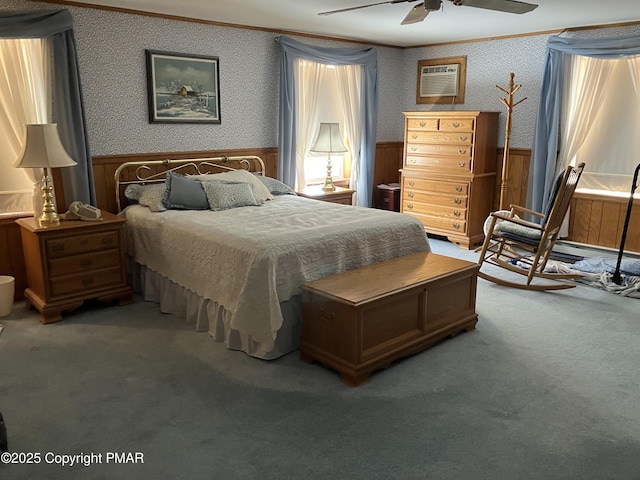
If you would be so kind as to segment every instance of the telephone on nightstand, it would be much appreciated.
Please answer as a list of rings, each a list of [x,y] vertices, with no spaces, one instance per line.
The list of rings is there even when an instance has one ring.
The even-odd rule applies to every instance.
[[[101,215],[101,210],[94,206],[77,201],[71,203],[69,207],[69,211],[64,214],[64,220],[77,220],[94,221],[98,221],[102,220]]]

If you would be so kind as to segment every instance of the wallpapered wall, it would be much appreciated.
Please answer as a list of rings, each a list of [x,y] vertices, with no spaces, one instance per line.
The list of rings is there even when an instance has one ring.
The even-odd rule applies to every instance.
[[[277,146],[279,71],[279,46],[274,42],[275,33],[185,22],[77,7],[67,7],[73,13],[88,124],[90,148],[93,155],[103,155],[150,152],[273,147]],[[515,82],[523,85],[514,99],[529,98],[514,110],[511,146],[517,148],[531,148],[542,75],[547,35],[414,49],[378,48],[379,82],[379,110],[377,142],[400,141],[403,137],[403,111],[435,109],[460,110],[495,110],[502,111],[499,144],[504,144],[505,109],[499,99],[503,94],[495,86],[507,87],[510,72],[515,72]],[[194,125],[152,124],[148,123],[145,59],[145,49],[218,56],[220,60],[221,124]],[[418,59],[467,55],[467,76],[465,104],[452,106],[415,105],[415,92]],[[57,5],[19,0],[0,0],[0,10],[58,9]],[[586,36],[612,36],[638,33],[638,26],[633,28],[594,30],[579,33]],[[352,43],[297,37],[303,42],[314,45],[354,48]]]

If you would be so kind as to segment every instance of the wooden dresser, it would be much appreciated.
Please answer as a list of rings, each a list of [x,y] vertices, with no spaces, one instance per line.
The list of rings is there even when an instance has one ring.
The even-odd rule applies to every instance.
[[[37,221],[32,217],[15,220],[20,225],[27,276],[28,288],[24,291],[28,305],[35,307],[41,314],[40,321],[44,324],[51,323],[61,320],[63,311],[72,311],[82,305],[85,300],[95,298],[104,301],[117,300],[120,305],[132,303],[133,290],[128,286],[124,261],[125,257],[124,225],[126,220],[106,212],[102,212],[103,220],[94,222],[82,221],[62,221],[59,227],[40,228]]]
[[[427,232],[443,236],[465,248],[469,249],[484,240],[483,227],[484,221],[493,209],[494,185],[496,178],[497,138],[498,112],[464,111],[404,112],[405,122],[403,165],[401,172],[401,212],[415,216],[423,223]]]

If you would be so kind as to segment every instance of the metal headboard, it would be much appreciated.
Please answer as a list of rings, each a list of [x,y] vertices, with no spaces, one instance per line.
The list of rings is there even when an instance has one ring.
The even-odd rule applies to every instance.
[[[245,170],[251,171],[256,162],[260,169],[255,173],[265,176],[265,163],[259,156],[227,156],[185,159],[173,159],[124,162],[117,168],[114,174],[117,211],[121,212],[120,190],[121,186],[135,184],[164,183],[168,172],[175,172],[184,171],[191,175],[196,175],[214,173],[222,171],[228,171],[239,170],[229,165],[235,163]],[[122,171],[135,167],[135,180],[121,180]],[[149,173],[154,165],[164,167],[162,171],[154,173]]]

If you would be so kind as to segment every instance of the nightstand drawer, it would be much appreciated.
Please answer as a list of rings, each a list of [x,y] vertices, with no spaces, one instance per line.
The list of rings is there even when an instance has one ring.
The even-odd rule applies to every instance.
[[[113,249],[105,251],[83,254],[79,254],[72,257],[65,257],[54,259],[49,261],[49,276],[54,277],[75,273],[82,272],[120,265],[120,253],[119,249]]]
[[[55,239],[50,239],[46,241],[46,253],[49,259],[56,258],[83,253],[103,250],[106,248],[117,248],[119,244],[118,231],[111,230],[98,233]]]
[[[119,265],[108,269],[95,270],[85,273],[81,273],[57,277],[50,279],[50,286],[51,292],[54,297],[59,296],[98,289],[109,286],[123,284],[122,271]]]

